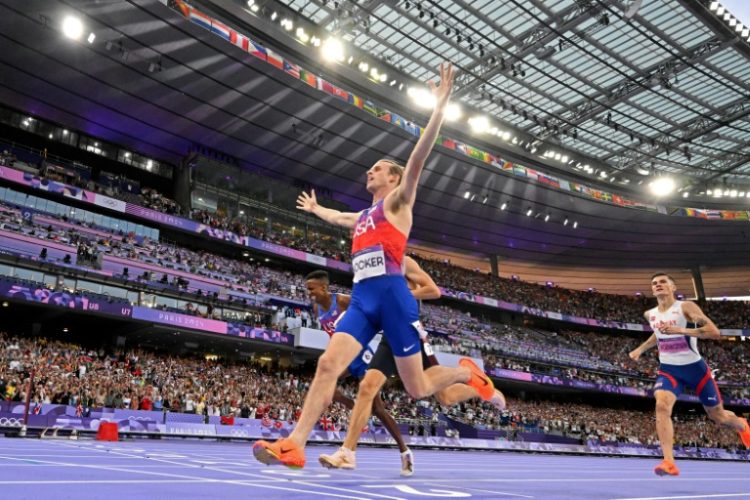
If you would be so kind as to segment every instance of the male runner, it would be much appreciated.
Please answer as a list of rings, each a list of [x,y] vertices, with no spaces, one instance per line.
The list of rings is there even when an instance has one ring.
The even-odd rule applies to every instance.
[[[688,301],[679,301],[675,299],[676,284],[668,274],[658,273],[651,278],[652,292],[658,303],[657,307],[646,311],[644,315],[654,332],[645,342],[628,355],[636,362],[643,353],[654,346],[658,346],[660,365],[654,391],[656,402],[656,427],[664,459],[653,471],[658,475],[679,475],[679,468],[674,464],[672,411],[677,398],[686,386],[693,389],[703,405],[707,414],[715,423],[738,431],[744,445],[750,449],[750,428],[746,420],[723,408],[721,396],[709,368],[697,350],[697,339],[720,339],[720,331],[695,303]],[[688,321],[694,323],[697,328],[687,328]]]
[[[307,395],[299,421],[289,437],[272,443],[257,441],[253,447],[254,456],[262,463],[301,467],[305,465],[304,446],[318,418],[332,400],[337,377],[381,329],[388,340],[396,357],[397,368],[407,392],[415,399],[425,398],[455,383],[468,383],[477,388],[483,399],[488,400],[495,394],[492,382],[469,358],[461,359],[459,368],[435,367],[425,374],[421,358],[421,344],[417,327],[419,321],[417,303],[408,288],[403,275],[403,260],[412,223],[412,212],[418,182],[425,162],[436,140],[452,88],[454,70],[448,62],[440,66],[440,85],[429,83],[436,102],[429,121],[410,156],[405,169],[388,160],[379,160],[367,172],[367,189],[373,196],[373,206],[358,213],[345,213],[319,206],[313,193],[302,193],[298,199],[298,208],[314,214],[328,222],[354,229],[352,248],[352,262],[354,274],[354,286],[349,309],[337,325],[336,332],[318,362],[316,373]]]
[[[376,399],[380,399],[380,392],[390,376],[395,375],[397,371],[392,350],[384,337],[380,343],[364,377],[360,382],[358,393],[350,419],[346,437],[342,446],[332,455],[321,455],[318,460],[325,468],[338,468],[352,470],[356,468],[355,450],[361,433],[359,429],[363,428],[370,416],[370,409]],[[417,301],[436,299],[441,296],[440,288],[412,257],[405,256],[405,275],[409,288]],[[443,406],[450,406],[479,396],[476,388],[463,384],[454,384],[436,393],[435,397]],[[427,333],[420,325],[419,330],[422,343],[422,358],[423,366],[426,371],[439,364],[427,337]],[[402,476],[411,476],[414,472],[414,458],[410,449],[402,453]],[[505,409],[505,397],[496,389],[490,403],[500,410]]]
[[[351,301],[351,296],[344,294],[332,294],[329,290],[330,281],[327,271],[317,270],[307,275],[305,279],[307,291],[313,302],[314,313],[317,317],[321,328],[332,337],[335,331],[336,322],[343,316]],[[380,420],[397,443],[402,454],[402,464],[404,461],[404,455],[408,450],[398,426],[394,419],[387,411],[382,400],[379,396],[370,401],[370,409]],[[366,345],[341,376],[341,379],[351,376],[359,380],[363,378],[374,354],[370,347]],[[354,406],[354,402],[337,388],[333,397],[334,401],[343,404],[347,409],[352,410]]]

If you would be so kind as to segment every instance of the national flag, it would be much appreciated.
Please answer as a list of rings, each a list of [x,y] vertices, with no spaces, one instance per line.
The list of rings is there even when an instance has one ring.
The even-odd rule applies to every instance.
[[[442,146],[451,150],[455,150],[456,149],[456,145],[455,141],[449,138],[445,137],[442,140],[441,144]]]
[[[234,30],[219,21],[215,19],[211,19],[211,31],[215,34],[223,38],[228,41],[231,41],[232,36],[231,34]]]
[[[467,146],[463,143],[457,142],[456,145],[455,150],[465,155],[468,155],[467,148]]]
[[[288,61],[284,60],[283,63],[283,68],[286,73],[298,79],[300,78],[300,67]]]
[[[249,39],[249,53],[255,57],[263,60],[267,60],[267,53],[266,48],[251,39]]]
[[[407,120],[399,115],[394,113],[393,112],[391,119],[391,123],[399,127],[404,128],[406,124]]]
[[[349,97],[350,93],[334,85],[332,85],[332,95],[344,101],[349,101]]]
[[[174,4],[177,8],[186,18],[189,17],[189,12],[191,8],[191,7],[187,5],[184,1],[180,0],[175,0]]]
[[[236,30],[232,30],[230,34],[230,41],[236,46],[242,49],[243,51],[248,52],[249,50],[250,44],[249,40],[246,36],[242,34],[237,32]]]
[[[503,163],[502,168],[503,171],[507,171],[512,172],[513,170],[513,163],[507,161]]]
[[[194,23],[206,29],[211,30],[212,20],[209,16],[201,12],[194,8],[190,7],[189,10],[189,20]]]
[[[718,210],[706,210],[706,217],[711,220],[720,219],[722,218],[722,211]]]
[[[42,408],[41,404],[37,403],[34,408],[33,410],[33,414],[36,415],[42,414],[41,413]]]
[[[526,177],[532,180],[538,180],[539,174],[536,170],[528,168],[527,170],[526,168]]]
[[[418,137],[421,136],[423,129],[414,123],[410,121],[406,121],[406,122],[402,128],[411,134]]]
[[[324,430],[328,430],[332,427],[332,423],[330,419],[326,416],[325,415],[320,419],[320,424],[323,429]]]
[[[300,74],[299,79],[311,87],[318,88],[318,77],[314,74],[304,69],[300,68]]]
[[[378,110],[374,103],[372,101],[366,100],[363,105],[362,109],[375,116],[377,116],[378,112]]]
[[[364,100],[360,97],[354,94],[350,93],[349,96],[349,103],[357,107],[358,108],[362,109],[364,104]]]
[[[479,160],[484,161],[484,152],[478,149],[468,146],[467,147],[467,154],[472,158]]]
[[[538,179],[538,181],[547,185],[551,186],[555,188],[559,188],[560,186],[558,179],[548,176],[541,174],[539,174]]]
[[[81,403],[79,402],[76,407],[76,417],[82,417],[83,415],[83,407]]]
[[[377,112],[377,117],[382,120],[390,123],[392,119],[392,114],[388,111],[384,109],[378,109]]]
[[[625,202],[624,202],[623,198],[618,195],[614,194],[612,198],[613,203],[620,206],[625,206]]]
[[[223,425],[234,425],[235,421],[233,420],[235,420],[233,415],[223,415],[221,416],[220,417],[220,424]]]
[[[266,58],[267,62],[279,69],[283,69],[284,64],[283,57],[270,49],[266,47]]]
[[[520,165],[514,164],[513,165],[513,171],[514,175],[522,176],[526,177],[526,168]]]

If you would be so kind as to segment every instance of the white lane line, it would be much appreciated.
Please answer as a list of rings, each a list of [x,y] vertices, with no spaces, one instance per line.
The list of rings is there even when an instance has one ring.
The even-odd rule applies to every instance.
[[[323,492],[276,486],[269,484],[262,484],[233,480],[207,478],[178,474],[162,473],[139,470],[132,470],[114,467],[87,465],[78,465],[79,468],[90,469],[95,469],[107,471],[127,472],[129,473],[170,477],[183,480],[190,480],[194,482],[229,484],[243,486],[253,486],[261,488],[280,490],[319,496],[345,498],[359,500],[367,500],[371,497],[359,497]],[[76,464],[71,464],[64,462],[43,461],[44,463],[62,465],[76,466]],[[12,458],[0,456],[0,458],[4,458],[13,460]]]
[[[190,463],[177,462],[166,458],[154,457],[148,459],[150,460],[179,466],[207,471],[213,471],[245,477],[252,478],[247,480],[238,480],[235,482],[256,481],[260,479],[262,483],[269,479],[268,475],[242,471],[238,471],[230,470],[218,467],[202,466]],[[327,489],[363,495],[368,495],[364,498],[383,498],[389,500],[406,500],[399,497],[395,497],[360,491],[317,484],[307,484],[303,481],[292,479],[298,474],[293,471],[286,471],[283,469],[274,469],[283,473],[279,478],[270,478],[276,483],[281,482],[287,484],[290,482],[303,485],[312,486],[316,488]],[[336,496],[342,496],[331,493],[317,492],[314,494]],[[264,487],[279,489],[284,489],[280,487],[275,487],[265,484]],[[302,490],[290,489],[290,491],[308,491]],[[361,497],[353,497],[343,496],[346,498],[363,498]],[[65,447],[68,443],[59,443]],[[236,481],[226,480],[230,484]],[[121,452],[113,452],[119,454],[126,454]],[[327,473],[325,476],[330,477]]]
[[[493,490],[489,490],[463,486],[462,489],[469,491],[475,492],[490,493],[497,495],[510,496],[514,497],[529,498],[535,498],[535,497],[527,495],[520,494],[507,492],[502,492]],[[439,485],[441,481],[437,480],[433,484]]]
[[[666,500],[689,499],[721,498],[727,498],[731,497],[740,498],[750,498],[750,491],[745,493],[738,493],[716,494],[706,494],[698,495],[678,496],[652,497],[625,498],[609,499],[612,500]]]

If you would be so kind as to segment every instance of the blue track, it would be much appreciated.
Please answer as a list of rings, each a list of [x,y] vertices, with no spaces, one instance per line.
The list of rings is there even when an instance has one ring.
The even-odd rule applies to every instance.
[[[357,453],[358,467],[356,471],[327,471],[317,464],[318,453],[334,451],[332,447],[310,447],[307,451],[308,467],[298,472],[258,464],[251,456],[249,444],[175,440],[153,441],[140,440],[116,443],[101,443],[93,441],[62,441],[0,438],[0,499],[72,498],[113,499],[212,498],[224,500],[234,498],[252,499],[325,498],[392,499],[464,498],[609,499],[750,498],[750,462],[681,461],[682,476],[676,478],[659,478],[651,473],[656,461],[652,459],[611,458],[472,452],[416,450],[416,474],[411,478],[399,477],[400,461],[396,450],[363,448]]]

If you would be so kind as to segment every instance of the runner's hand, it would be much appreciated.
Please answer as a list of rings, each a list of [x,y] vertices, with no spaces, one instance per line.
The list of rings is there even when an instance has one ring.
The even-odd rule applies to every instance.
[[[313,188],[309,195],[304,191],[298,196],[297,201],[297,209],[312,213],[318,206],[315,193]]]
[[[453,89],[454,73],[455,73],[454,68],[450,62],[445,62],[440,64],[440,82],[437,86],[434,81],[427,82],[432,93],[436,99],[436,107],[440,108],[444,108],[447,104]]]

